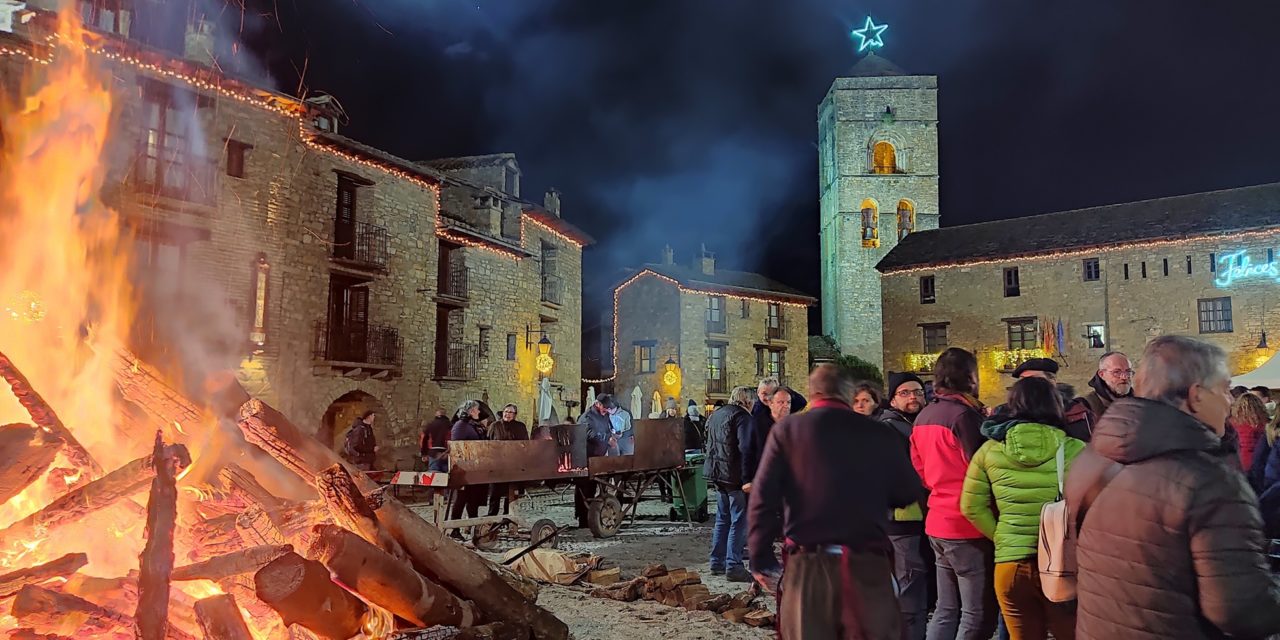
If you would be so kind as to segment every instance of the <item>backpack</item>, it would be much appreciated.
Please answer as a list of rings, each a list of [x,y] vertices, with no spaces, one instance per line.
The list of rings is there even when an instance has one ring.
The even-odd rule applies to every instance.
[[[345,436],[343,450],[343,456],[350,462],[356,462],[361,456],[359,448],[364,438],[363,433],[362,425],[354,425],[349,430]]]
[[[1064,496],[1064,443],[1059,445],[1055,458],[1057,470],[1058,499],[1043,505],[1041,510],[1037,559],[1041,589],[1047,599],[1058,603],[1076,600],[1077,574],[1076,545],[1078,534],[1073,535],[1068,506]],[[1123,466],[1113,462],[1089,491],[1082,497],[1077,516],[1076,532],[1082,526],[1086,510]]]

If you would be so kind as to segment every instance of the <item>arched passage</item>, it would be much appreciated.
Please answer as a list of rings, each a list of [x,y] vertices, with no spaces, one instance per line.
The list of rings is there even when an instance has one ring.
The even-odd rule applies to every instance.
[[[323,414],[317,433],[317,439],[328,445],[336,451],[341,452],[347,432],[357,418],[369,409],[378,413],[374,423],[374,432],[380,443],[390,443],[389,418],[382,403],[375,396],[359,390],[354,390],[344,394],[333,401]],[[390,447],[382,446],[382,452],[390,452]]]

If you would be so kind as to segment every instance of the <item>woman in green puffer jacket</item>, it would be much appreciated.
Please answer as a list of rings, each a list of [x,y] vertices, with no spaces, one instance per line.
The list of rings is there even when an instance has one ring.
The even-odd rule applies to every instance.
[[[1074,612],[1070,604],[1054,603],[1045,598],[1040,587],[1037,560],[1040,512],[1043,505],[1060,498],[1057,470],[1057,450],[1063,448],[1064,477],[1071,462],[1085,447],[1084,442],[1067,436],[1061,428],[1064,419],[1061,397],[1053,383],[1043,378],[1031,377],[1018,380],[1010,391],[1008,402],[1011,418],[1006,421],[985,423],[980,431],[989,439],[974,455],[967,470],[960,502],[961,511],[974,526],[995,543],[995,590],[1011,640],[1044,640],[1051,631],[1055,640],[1073,640],[1075,625]]]

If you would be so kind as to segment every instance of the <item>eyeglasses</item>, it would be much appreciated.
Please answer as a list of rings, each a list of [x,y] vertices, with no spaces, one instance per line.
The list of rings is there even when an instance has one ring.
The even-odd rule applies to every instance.
[[[1118,377],[1122,376],[1127,377],[1132,377],[1135,373],[1135,371],[1131,369],[1111,369],[1109,370],[1105,370],[1105,372],[1113,376]]]
[[[926,395],[924,389],[918,390],[900,390],[895,393],[896,397],[904,398],[917,397],[923,397]]]

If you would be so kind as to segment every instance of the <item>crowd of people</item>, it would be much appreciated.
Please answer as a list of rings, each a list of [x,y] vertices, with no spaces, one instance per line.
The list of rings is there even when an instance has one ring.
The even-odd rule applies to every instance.
[[[1192,338],[1165,335],[1149,343],[1136,368],[1124,353],[1105,354],[1084,396],[1057,381],[1058,362],[1035,358],[1016,368],[1005,404],[988,409],[978,399],[978,362],[973,353],[953,347],[940,354],[929,382],[914,374],[892,374],[886,387],[849,380],[832,365],[817,366],[808,380],[808,406],[797,408],[792,391],[766,379],[757,390],[735,388],[728,404],[706,417],[706,476],[719,492],[709,560],[711,570],[741,581],[746,573],[779,595],[779,634],[786,639],[842,638],[932,640],[1047,639],[1263,638],[1280,632],[1280,591],[1268,559],[1269,537],[1280,537],[1280,432],[1268,389],[1230,389],[1226,355],[1218,346]],[[1071,570],[1041,576],[1047,540],[1041,511],[1064,500],[1066,532],[1059,548]],[[1061,584],[1073,585],[1074,597],[1062,596]],[[750,572],[742,565],[744,536]]]

